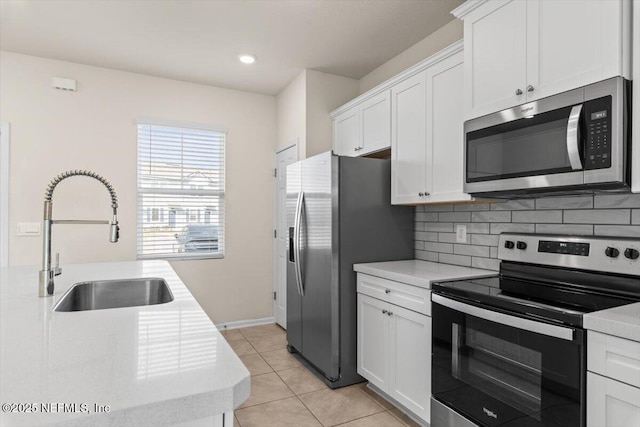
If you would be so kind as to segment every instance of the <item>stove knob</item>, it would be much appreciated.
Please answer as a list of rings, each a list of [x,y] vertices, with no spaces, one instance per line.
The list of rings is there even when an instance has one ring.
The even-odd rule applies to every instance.
[[[515,246],[513,241],[505,241],[504,247],[508,249],[513,249],[514,247]]]
[[[640,254],[639,251],[635,249],[629,248],[627,248],[624,254],[626,258],[634,260],[639,258]]]
[[[522,241],[518,241],[516,247],[520,250],[525,250],[527,247],[527,243]]]
[[[615,248],[611,247],[607,247],[605,251],[605,255],[608,257],[613,258],[617,258],[619,255],[619,250]]]

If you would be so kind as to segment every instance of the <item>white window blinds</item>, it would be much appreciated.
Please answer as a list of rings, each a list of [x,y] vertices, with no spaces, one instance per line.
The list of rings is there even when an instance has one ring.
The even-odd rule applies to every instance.
[[[138,170],[137,255],[139,259],[160,258],[221,258],[224,254],[224,224],[225,132],[182,127],[151,124],[138,122]]]

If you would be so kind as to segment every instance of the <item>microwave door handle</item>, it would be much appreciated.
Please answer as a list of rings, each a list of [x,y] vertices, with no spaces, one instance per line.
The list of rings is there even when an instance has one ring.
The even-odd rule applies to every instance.
[[[583,168],[582,162],[580,156],[579,125],[579,121],[582,110],[582,104],[572,107],[568,120],[566,142],[566,146],[569,159],[572,170],[582,170]]]

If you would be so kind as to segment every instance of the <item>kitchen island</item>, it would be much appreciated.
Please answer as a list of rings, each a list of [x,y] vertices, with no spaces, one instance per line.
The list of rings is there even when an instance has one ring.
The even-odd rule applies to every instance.
[[[233,426],[233,410],[248,398],[250,393],[250,374],[166,260],[129,262],[65,265],[61,276],[56,277],[56,288],[54,297],[38,297],[38,267],[0,268],[0,401],[2,408],[0,423],[3,427],[24,426],[179,426]],[[72,312],[57,312],[52,310],[55,304],[72,285],[84,281],[144,277],[164,278],[175,300],[163,304]]]

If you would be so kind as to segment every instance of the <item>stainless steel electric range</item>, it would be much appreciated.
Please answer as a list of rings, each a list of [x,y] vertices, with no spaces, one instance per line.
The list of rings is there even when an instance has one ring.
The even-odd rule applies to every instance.
[[[498,276],[489,278],[436,283],[432,287],[432,386],[431,427],[485,426],[490,427],[584,427],[586,423],[586,332],[583,328],[583,314],[640,301],[640,239],[634,239],[505,233],[500,236],[498,257],[502,260]]]

